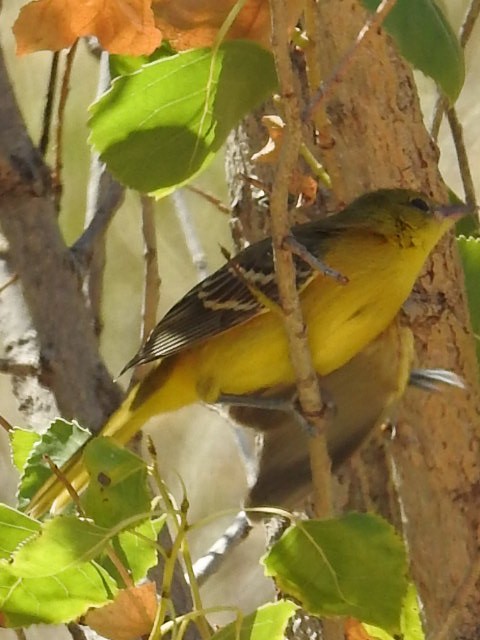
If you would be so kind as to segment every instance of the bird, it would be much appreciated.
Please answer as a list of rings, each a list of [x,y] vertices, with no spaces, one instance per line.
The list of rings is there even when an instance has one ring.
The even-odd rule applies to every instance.
[[[172,411],[199,401],[210,404],[257,396],[266,390],[295,383],[281,309],[274,265],[274,255],[271,237],[247,247],[194,287],[167,312],[126,368],[158,360],[158,364],[130,392],[99,433],[122,445],[127,443],[152,416]],[[420,192],[404,189],[381,189],[361,196],[338,213],[291,227],[292,237],[315,259],[328,266],[324,273],[299,255],[295,255],[296,278],[313,364],[318,375],[323,377],[342,367],[389,326],[407,298],[431,250],[456,221],[468,212],[465,204],[441,205]],[[32,498],[28,511],[36,517],[52,507],[58,509],[69,500],[68,493],[57,478],[52,476]],[[89,483],[80,449],[62,468],[63,476],[79,492]]]
[[[414,335],[400,314],[383,332],[342,367],[319,379],[321,394],[327,405],[325,413],[325,435],[333,471],[337,469],[376,431],[380,432],[380,425],[394,421],[398,403],[408,388],[418,388],[424,391],[442,391],[448,386],[464,389],[464,382],[457,374],[445,369],[429,369],[415,367]],[[257,471],[248,493],[244,508],[258,508],[266,505],[292,510],[301,508],[313,488],[309,460],[309,434],[304,430],[300,429],[293,404],[288,412],[288,400],[295,397],[295,388],[268,389],[267,398],[286,402],[283,409],[268,409],[260,407],[237,405],[230,406],[228,412],[235,425],[253,430],[257,433],[256,448]],[[262,512],[250,511],[248,516],[254,520]]]

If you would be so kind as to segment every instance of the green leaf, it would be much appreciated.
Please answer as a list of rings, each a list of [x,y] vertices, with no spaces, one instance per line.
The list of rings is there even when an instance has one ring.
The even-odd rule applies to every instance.
[[[480,365],[480,289],[479,285],[480,275],[480,239],[476,238],[460,236],[457,240],[457,244],[461,258],[464,272],[466,289],[472,326],[476,341],[477,360]]]
[[[59,418],[52,422],[48,430],[37,439],[24,466],[24,471],[21,477],[18,490],[18,503],[21,508],[27,506],[33,496],[43,485],[52,473],[45,458],[46,454],[60,468],[91,436],[90,432],[80,427],[75,421],[69,422]],[[16,436],[23,439],[25,445],[27,438],[23,436]],[[19,455],[22,459],[26,453],[22,451]]]
[[[326,616],[348,615],[392,632],[399,631],[402,601],[406,593],[407,560],[403,543],[392,527],[378,516],[352,513],[338,519],[300,522],[285,533],[264,558],[267,575],[273,576],[280,590],[298,600],[305,609],[315,615]]]
[[[111,171],[121,182],[142,192],[152,193],[158,197],[164,196],[191,179],[207,166],[224,142],[229,132],[244,115],[267,98],[277,86],[273,56],[255,43],[237,40],[224,43],[215,52],[211,49],[196,49],[183,52],[145,65],[137,72],[119,77],[113,83],[111,89],[91,107],[91,141]]]
[[[425,640],[425,635],[423,631],[420,614],[418,594],[414,584],[410,582],[402,610],[401,622],[402,640]]]
[[[7,559],[20,544],[34,535],[39,532],[41,524],[20,512],[3,504],[0,504],[0,559]]]
[[[101,567],[92,563],[79,565],[74,569],[50,577],[38,578],[20,578],[12,573],[10,566],[3,562],[0,565],[0,610],[2,614],[4,626],[16,627],[39,623],[58,624],[70,621],[85,613],[88,608],[100,606],[112,600],[118,590],[114,581]]]
[[[299,607],[292,602],[285,600],[274,603],[269,603],[260,607],[252,613],[241,619],[241,622],[235,621],[227,625],[212,636],[211,640],[282,640],[285,636],[285,630],[291,617]]]
[[[105,546],[116,533],[74,516],[59,516],[48,521],[42,526],[41,534],[28,541],[14,554],[10,569],[14,575],[27,578],[54,576],[93,559],[101,553]]]
[[[140,56],[116,55],[114,54],[109,56],[110,73],[112,78],[115,78],[120,75],[125,75],[137,71],[145,64],[167,57],[175,55],[176,52],[166,40],[153,53],[148,56],[144,55]]]
[[[121,532],[124,527],[133,528],[136,519],[117,523],[115,527],[108,529],[97,525],[92,522],[73,516],[60,516],[47,521],[41,528],[41,534],[33,537],[25,542],[16,552],[10,565],[11,572],[15,575],[26,578],[54,576],[97,558],[104,550],[107,544],[119,536],[115,546],[119,557],[136,581],[143,578],[148,570],[156,561],[156,550],[153,543],[165,519],[159,519],[154,522],[148,521],[139,526],[132,532]],[[37,527],[32,533],[39,532]],[[148,540],[139,537],[144,535]],[[106,568],[105,563],[101,564]]]
[[[16,427],[9,432],[11,450],[13,462],[18,471],[22,473],[33,448],[41,439],[41,435],[31,430],[21,429]]]
[[[407,593],[403,603],[401,615],[401,636],[402,640],[425,640],[425,636],[423,632],[418,603],[418,598],[416,589],[413,583],[408,584]],[[394,637],[382,629],[368,624],[363,624],[369,636],[376,640],[395,640]]]
[[[90,483],[82,498],[82,505],[86,515],[94,520],[96,524],[107,528],[114,527],[119,523],[139,516],[149,518],[151,497],[147,482],[147,466],[143,460],[131,452],[115,443],[113,439],[105,437],[97,437],[89,442],[84,451],[84,458],[85,466],[90,475]]]
[[[434,0],[397,0],[396,4],[387,17],[384,23],[385,28],[395,40],[400,52],[413,66],[434,79],[452,103],[457,99],[463,85],[465,77],[465,64],[463,51],[456,36],[447,20],[437,5]],[[381,0],[362,0],[365,7],[371,11],[375,11]]]
[[[167,516],[166,514],[154,520],[150,520],[137,527],[132,531],[126,531],[120,534],[117,539],[113,541],[115,550],[122,563],[129,571],[132,578],[135,583],[142,579],[146,576],[149,569],[156,565],[157,561],[157,550],[155,545],[158,535],[166,522]],[[120,578],[116,569],[109,558],[105,558],[102,564],[108,571],[110,575],[113,575],[118,581]]]

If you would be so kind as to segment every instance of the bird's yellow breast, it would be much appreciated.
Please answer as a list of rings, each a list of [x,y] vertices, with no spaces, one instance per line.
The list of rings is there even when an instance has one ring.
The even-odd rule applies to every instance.
[[[372,235],[368,240],[355,238],[350,251],[345,251],[345,237],[340,243],[333,243],[325,258],[326,263],[348,277],[349,282],[343,285],[319,273],[301,293],[302,307],[315,368],[320,375],[327,375],[347,362],[389,325],[408,296],[427,253],[424,246],[403,245],[394,240],[387,241],[381,236]],[[266,312],[196,347],[184,356],[186,365],[196,369],[196,383],[199,396],[207,402],[213,402],[222,394],[244,395],[257,392],[265,387],[293,383],[294,376],[288,355],[288,345],[281,316],[271,311]]]

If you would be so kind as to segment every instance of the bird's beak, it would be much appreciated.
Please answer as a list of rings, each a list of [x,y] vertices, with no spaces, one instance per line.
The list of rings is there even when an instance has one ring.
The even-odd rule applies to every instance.
[[[476,212],[477,208],[467,205],[461,202],[445,205],[439,205],[435,207],[434,212],[435,217],[440,221],[444,221],[446,218],[456,221],[469,214],[473,214]]]

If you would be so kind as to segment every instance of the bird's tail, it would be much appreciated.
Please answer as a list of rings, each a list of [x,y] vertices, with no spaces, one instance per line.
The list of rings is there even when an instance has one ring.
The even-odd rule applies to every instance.
[[[111,437],[117,444],[124,445],[142,428],[149,418],[181,408],[198,400],[192,364],[187,358],[174,358],[167,358],[148,374],[144,380],[134,386],[120,406],[112,415],[97,435]],[[33,517],[39,518],[50,510],[55,513],[61,511],[72,500],[66,487],[68,482],[78,495],[84,490],[90,479],[84,464],[82,446],[67,462],[60,470],[66,481],[62,481],[53,474],[31,499],[27,512]]]

